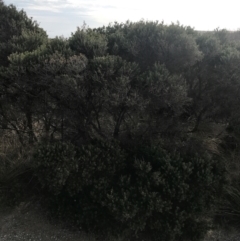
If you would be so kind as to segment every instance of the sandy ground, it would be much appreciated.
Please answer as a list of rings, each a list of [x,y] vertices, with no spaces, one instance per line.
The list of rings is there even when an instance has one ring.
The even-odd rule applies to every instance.
[[[22,203],[14,209],[0,208],[0,241],[52,241],[56,240],[61,241],[97,241],[94,237],[81,231],[71,230],[65,227],[64,224],[54,222],[49,220],[46,213],[40,206],[41,205],[26,203]],[[229,232],[219,230],[210,232],[203,241],[240,241],[240,232],[235,231]],[[125,241],[119,239],[115,241]]]
[[[27,203],[21,203],[20,206],[12,210],[4,208],[0,209],[0,241],[51,241],[55,240],[64,241],[95,241],[95,238],[82,232],[66,229],[62,223],[54,224],[48,220],[46,213],[38,206],[34,206]]]

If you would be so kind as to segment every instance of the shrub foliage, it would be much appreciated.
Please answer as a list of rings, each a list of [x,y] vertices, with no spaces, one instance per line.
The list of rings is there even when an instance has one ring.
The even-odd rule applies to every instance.
[[[39,147],[34,157],[34,163],[36,163],[36,173],[41,183],[49,190],[48,195],[56,208],[57,213],[61,215],[70,215],[71,219],[78,222],[81,226],[99,232],[103,231],[115,234],[124,232],[128,235],[139,237],[145,234],[150,235],[155,239],[167,240],[178,240],[182,237],[189,238],[197,235],[205,223],[203,215],[211,206],[221,185],[222,177],[222,169],[220,164],[215,160],[204,159],[200,157],[182,157],[176,154],[171,154],[159,149],[148,147],[134,148],[130,150],[123,150],[117,142],[95,141],[76,150],[70,144],[58,143]]]
[[[234,33],[218,29],[212,32],[198,32],[188,26],[177,24],[166,25],[162,22],[142,21],[111,24],[105,27],[90,29],[85,24],[68,38],[58,37],[50,40],[44,30],[23,11],[19,11],[12,5],[7,6],[0,0],[0,127],[3,131],[0,135],[0,164],[0,192],[4,196],[20,199],[17,190],[30,190],[29,186],[44,193],[57,214],[76,222],[88,229],[101,233],[125,234],[130,237],[148,237],[163,240],[197,240],[206,225],[206,214],[220,194],[224,179],[222,161],[213,157],[220,154],[220,145],[221,139],[224,155],[229,150],[238,151],[240,114],[239,110],[240,78],[239,66],[240,62],[239,32]],[[6,152],[3,147],[6,142],[5,133],[14,134],[20,145],[19,150],[26,150],[26,159],[33,162],[25,162],[25,154],[18,158],[15,151]],[[229,175],[230,182],[233,187],[239,179],[239,172],[234,170],[234,175]],[[234,207],[232,200],[239,198],[234,196],[227,205]],[[226,137],[226,126],[229,133]],[[34,155],[29,153],[35,149]]]

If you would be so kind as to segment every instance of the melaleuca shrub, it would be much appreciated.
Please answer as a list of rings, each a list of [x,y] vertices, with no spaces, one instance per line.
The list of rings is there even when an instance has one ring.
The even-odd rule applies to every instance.
[[[58,143],[53,143],[43,144],[38,146],[33,156],[33,165],[35,170],[35,174],[43,188],[44,188],[51,192],[55,195],[61,192],[64,188],[67,180],[72,172],[78,170],[78,163],[75,157],[76,154],[75,147],[69,143],[56,142]]]
[[[182,157],[178,154],[170,154],[165,151],[148,147],[136,148],[132,150],[123,150],[117,142],[94,141],[93,143],[78,148],[76,152],[63,151],[62,145],[57,159],[51,157],[52,163],[46,160],[40,169],[43,178],[47,178],[42,184],[51,185],[55,193],[53,206],[61,213],[64,218],[68,216],[89,230],[98,232],[116,234],[123,233],[130,237],[147,237],[153,240],[198,240],[201,236],[207,223],[204,215],[211,207],[222,186],[223,172],[221,163],[212,159],[205,159],[198,156],[187,155]],[[46,155],[42,154],[37,156],[39,161]],[[68,171],[59,171],[60,166],[64,167]],[[60,148],[51,147],[52,152]]]
[[[97,140],[93,140],[92,143],[78,147],[74,147],[70,144],[60,143],[45,145],[39,147],[34,156],[34,160],[36,164],[36,173],[42,186],[48,188],[47,196],[54,214],[68,220],[68,221],[77,223],[87,229],[96,231],[103,230],[103,232],[112,231],[121,223],[116,224],[115,219],[111,216],[112,212],[108,210],[105,203],[108,199],[106,197],[121,175],[125,165],[125,153],[120,147],[117,142],[111,141],[109,142]]]
[[[164,151],[154,150],[150,148],[141,148],[132,153],[126,160],[126,168],[106,196],[105,206],[116,220],[118,222],[125,225],[132,234],[143,235],[145,234],[153,239],[162,240],[181,240],[181,238],[193,240],[198,240],[201,236],[207,223],[204,215],[206,211],[210,209],[222,184],[222,171],[221,164],[213,160],[203,159],[199,157],[182,157],[176,154],[172,155]],[[191,227],[188,226],[191,222]]]
[[[117,142],[113,141],[107,142],[105,141],[95,140],[90,144],[81,146],[77,151],[78,167],[78,171],[75,171],[69,178],[66,183],[65,192],[71,198],[70,203],[68,199],[62,206],[68,206],[74,214],[78,222],[85,226],[87,228],[92,230],[93,228],[97,231],[102,230],[106,231],[109,230],[110,232],[116,229],[118,227],[113,225],[116,219],[112,217],[112,210],[109,210],[107,204],[108,200],[107,196],[111,191],[113,187],[117,184],[117,182],[125,168],[126,155]],[[70,205],[66,204],[68,201]]]
[[[100,192],[96,196],[94,192],[91,193],[92,198],[100,199],[99,194],[102,196],[104,195],[102,192],[112,187],[113,183],[118,176],[118,175],[123,169],[125,165],[125,154],[116,141],[107,142],[98,140],[94,140],[91,144],[84,145],[77,149],[77,154],[76,154],[78,161],[78,171],[71,175],[67,183],[66,188],[67,192],[71,195],[74,196],[87,187],[92,187]]]

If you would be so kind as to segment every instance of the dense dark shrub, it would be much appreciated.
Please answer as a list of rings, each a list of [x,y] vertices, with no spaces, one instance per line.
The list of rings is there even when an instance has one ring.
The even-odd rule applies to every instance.
[[[130,151],[122,150],[116,142],[107,143],[100,141],[96,141],[91,144],[81,147],[75,152],[66,144],[57,144],[40,148],[35,156],[35,161],[38,165],[39,180],[55,194],[52,199],[57,212],[65,216],[71,214],[71,218],[86,228],[97,231],[115,233],[125,232],[128,236],[141,237],[147,235],[150,239],[171,240],[179,240],[183,239],[197,240],[201,235],[206,223],[204,214],[212,205],[221,188],[222,174],[221,164],[215,160],[204,159],[197,156],[193,157],[181,157],[177,154],[170,154],[165,151],[152,148],[137,148]]]
[[[170,154],[161,150],[156,150],[149,148],[140,148],[133,151],[131,156],[135,159],[132,162],[131,184],[124,185],[128,191],[130,188],[129,195],[129,199],[125,202],[126,207],[132,205],[128,214],[132,214],[132,219],[125,218],[124,222],[129,222],[129,226],[134,230],[143,230],[155,237],[159,238],[161,235],[161,240],[179,240],[183,238],[183,240],[196,240],[201,237],[207,224],[205,214],[211,207],[214,201],[221,191],[224,179],[223,172],[223,165],[220,161],[208,159],[204,159],[198,156],[192,156],[187,154],[183,157],[177,154]],[[116,216],[124,216],[120,209]],[[121,206],[119,201],[114,208]],[[116,200],[119,194],[115,194]]]
[[[71,172],[78,170],[78,163],[75,157],[76,154],[74,146],[68,143],[63,143],[54,143],[43,144],[39,146],[33,156],[33,165],[35,169],[36,174],[41,185],[47,189],[55,195],[60,193],[65,185],[67,180],[69,177]]]
[[[1,130],[0,137],[0,205],[5,204],[3,205],[12,206],[17,205],[23,201],[36,194],[36,187],[34,182],[33,173],[29,160],[31,148],[23,148],[18,142],[16,135],[13,133],[6,135],[6,133]]]
[[[17,205],[23,201],[34,195],[36,190],[34,190],[34,183],[32,170],[30,169],[28,165],[25,165],[21,163],[21,164],[12,168],[8,170],[4,174],[0,175],[0,205],[13,206]]]
[[[71,221],[76,221],[87,228],[92,228],[96,225],[96,230],[100,227],[106,229],[113,219],[108,215],[109,211],[103,206],[106,200],[106,196],[110,191],[123,169],[125,160],[124,153],[116,143],[108,143],[100,141],[93,141],[93,143],[74,149],[72,145],[68,143],[58,143],[45,145],[41,145],[36,152],[33,160],[36,169],[35,172],[39,179],[39,181],[48,193],[48,196],[53,204],[53,208],[58,215],[63,216],[71,216]]]
[[[221,226],[224,229],[239,228],[240,220],[240,177],[239,154],[240,154],[238,149],[226,152],[225,157],[226,155],[227,182],[224,186],[223,194],[217,206],[215,214],[215,218],[214,220],[216,224]],[[237,139],[238,143],[240,141]]]

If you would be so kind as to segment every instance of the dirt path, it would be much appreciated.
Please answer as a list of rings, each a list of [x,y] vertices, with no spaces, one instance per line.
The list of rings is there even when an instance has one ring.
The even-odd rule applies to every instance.
[[[1,208],[0,213],[0,240],[3,241],[51,241],[55,240],[64,241],[95,241],[94,237],[91,236],[79,231],[70,231],[66,229],[63,225],[59,224],[54,224],[49,221],[46,217],[47,215],[43,213],[43,210],[39,207],[31,205],[26,203],[22,203],[21,205],[13,210]]]

